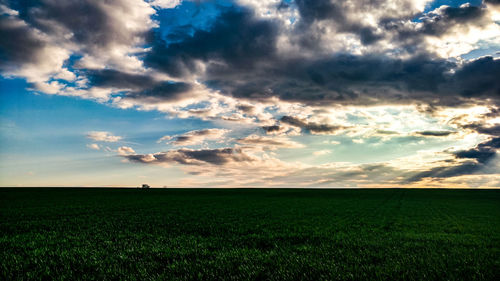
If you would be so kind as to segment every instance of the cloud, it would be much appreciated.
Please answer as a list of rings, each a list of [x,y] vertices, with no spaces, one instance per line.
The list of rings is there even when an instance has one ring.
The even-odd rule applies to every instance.
[[[334,134],[337,132],[347,128],[344,126],[336,125],[320,124],[312,122],[308,122],[304,120],[295,117],[289,116],[283,116],[280,120],[280,122],[303,129],[307,130],[313,134]]]
[[[87,134],[87,138],[97,141],[104,142],[117,142],[121,140],[123,138],[120,136],[115,136],[110,133],[111,132],[101,131],[92,131]]]
[[[180,34],[178,40],[168,41],[168,34],[151,19],[158,11],[152,8],[171,8],[179,5],[181,1],[149,1],[115,0],[107,2],[90,0],[82,1],[70,0],[61,5],[58,1],[48,0],[40,3],[29,1],[20,6],[9,0],[4,8],[9,12],[0,25],[1,32],[12,41],[2,42],[6,60],[0,61],[2,72],[27,77],[34,82],[33,87],[46,93],[82,96],[106,101],[113,98],[113,104],[123,108],[136,106],[142,109],[167,111],[163,105],[202,97],[201,89],[222,93],[240,100],[268,101],[273,98],[310,105],[364,105],[424,103],[451,106],[474,103],[486,99],[498,104],[498,61],[491,58],[483,58],[463,64],[440,58],[417,42],[428,42],[420,37],[434,37],[450,33],[447,27],[469,26],[489,28],[494,23],[489,5],[476,6],[444,7],[422,14],[427,1],[386,0],[349,2],[318,0],[281,5],[274,2],[264,2],[267,10],[273,7],[272,16],[264,15],[258,5],[250,1],[241,1],[232,6],[217,6],[219,13],[211,24],[203,28],[193,28],[193,34]],[[256,114],[251,105],[246,103],[234,107],[246,115]],[[80,81],[83,86],[79,87],[59,81],[53,81],[57,77]],[[287,24],[283,17],[297,16],[297,24]],[[233,116],[229,113],[222,117],[226,120],[244,120],[239,116]],[[360,41],[353,44],[347,34],[355,34]],[[184,110],[184,115],[191,116],[198,111]],[[407,46],[417,46],[418,50],[407,51]]]
[[[164,9],[171,9],[181,4],[182,0],[154,0],[149,3],[152,5],[152,6]]]
[[[341,142],[333,140],[329,141],[330,140],[326,140],[322,142],[325,144],[330,144],[337,145],[341,144]]]
[[[382,186],[393,187],[410,185],[415,186],[442,186],[440,182],[452,182],[466,175],[471,175],[468,179],[469,183],[474,179],[472,175],[482,177],[489,174],[495,174],[497,164],[492,162],[495,157],[490,150],[496,150],[500,145],[499,139],[491,139],[476,146],[475,148],[451,152],[442,152],[443,160],[437,161],[416,159],[415,165],[407,165],[397,159],[385,162],[368,164],[341,163],[337,162],[318,165],[306,165],[298,163],[285,163],[272,156],[250,147],[241,147],[213,149],[176,149],[165,152],[150,154],[138,154],[122,156],[132,162],[146,164],[161,165],[178,164],[189,176],[189,183],[196,185],[224,187],[225,186],[310,186],[351,187],[365,187]],[[317,156],[329,154],[329,150],[319,151],[312,153]],[[255,177],[247,177],[248,173],[255,174]],[[437,154],[429,152],[429,156]],[[252,137],[248,139],[257,139],[257,137]],[[490,185],[495,183],[486,183]]]
[[[152,84],[154,85],[160,83],[155,78],[150,75],[143,73],[131,73],[113,69],[91,69],[86,72],[87,78],[94,86],[99,87],[104,87],[124,89],[137,90],[141,90],[146,88],[150,88]]]
[[[181,100],[185,98],[193,97],[192,92],[189,91],[193,89],[193,86],[187,83],[181,82],[164,82],[151,88],[138,92],[131,92],[126,94],[126,98],[138,100],[145,102],[152,103]]]
[[[33,28],[40,30],[53,40],[72,49],[77,50],[84,54],[80,62],[83,66],[87,62],[100,60],[97,64],[108,64],[129,69],[138,61],[128,55],[139,44],[144,40],[145,33],[151,28],[155,26],[150,17],[156,11],[143,1],[123,0],[114,0],[105,2],[92,0],[69,0],[62,3],[55,0],[47,0],[42,2],[32,1],[24,2],[20,10],[19,17],[28,23]]]
[[[314,150],[313,155],[318,156],[326,155],[331,153],[333,151],[329,150],[318,150],[320,151],[315,151]]]
[[[259,147],[263,147],[265,149],[288,148],[301,148],[305,146],[295,141],[290,140],[289,138],[276,136],[271,137],[255,135],[250,135],[246,137],[235,140],[241,144]]]
[[[423,136],[428,137],[426,136],[435,137],[445,137],[455,133],[456,132],[448,131],[417,131],[419,132],[415,132],[414,134],[419,136]]]
[[[388,136],[393,135],[398,135],[400,134],[396,131],[386,130],[376,130],[376,131],[374,135]]]
[[[151,40],[152,47],[151,51],[147,53],[144,61],[146,65],[163,71],[174,77],[179,77],[203,71],[198,61],[213,62],[214,71],[222,71],[239,68],[250,69],[265,57],[272,55],[276,48],[277,27],[272,22],[255,19],[251,10],[242,7],[238,9],[224,9],[210,30],[196,30],[192,36],[185,36],[182,41],[166,45],[158,33]]]
[[[300,135],[301,128],[299,127],[289,125],[285,123],[281,123],[280,125],[275,125],[263,126],[259,127],[268,135]]]
[[[255,112],[255,106],[247,104],[241,104],[237,106],[237,110],[238,109],[245,113],[250,113],[250,114]]]
[[[51,94],[56,94],[96,98],[93,94],[97,92],[86,84],[84,74],[89,69],[100,69],[143,70],[142,63],[136,54],[144,50],[138,46],[143,45],[146,33],[156,25],[150,17],[156,12],[150,5],[142,1],[126,0],[99,1],[91,0],[70,0],[62,2],[53,0],[20,2],[6,0],[2,10],[12,11],[0,18],[0,37],[9,39],[0,41],[0,71],[4,74],[26,78],[32,89]],[[79,85],[72,84],[76,78]],[[98,98],[108,98],[107,94]]]
[[[224,165],[228,165],[235,162],[251,162],[257,159],[245,153],[241,149],[235,148],[204,149],[195,150],[182,148],[184,149],[173,150],[152,154],[144,154],[122,155],[129,161],[148,164],[163,164],[174,163],[186,165],[200,165],[207,164],[219,166]]]
[[[133,150],[131,147],[124,146],[120,146],[122,147],[119,147],[117,151],[119,155],[123,156],[128,155],[135,154],[134,148]]]
[[[264,126],[260,127],[267,133],[265,134],[271,134],[278,133],[281,129],[282,128],[278,125],[273,125],[269,126]]]
[[[495,5],[500,5],[500,1],[496,0],[485,0],[484,2],[488,4]]]
[[[486,58],[460,65],[452,61],[438,58],[424,50],[402,58],[395,56],[394,52],[382,53],[353,54],[332,50],[327,53],[318,52],[315,56],[301,56],[282,46],[280,38],[295,35],[299,30],[288,30],[272,19],[259,17],[247,8],[236,9],[228,8],[217,18],[210,30],[200,30],[180,41],[167,44],[160,38],[154,37],[152,50],[146,57],[145,61],[151,67],[176,77],[195,77],[209,88],[237,98],[263,101],[276,97],[282,100],[316,105],[321,104],[332,104],[357,105],[427,103],[451,106],[473,102],[474,98],[487,97],[497,101],[496,86],[471,92],[467,89],[474,89],[474,80],[481,79],[483,85],[496,84],[493,76],[498,74],[497,61]],[[347,26],[360,25],[356,12],[360,11],[369,13],[380,12],[380,20],[384,14],[373,3],[355,4],[354,8],[340,2],[314,1],[306,5],[300,1],[296,4],[303,21],[315,25],[324,20],[344,21]],[[439,12],[457,23],[474,16],[476,9],[481,16],[483,7],[444,8]],[[415,15],[423,5],[404,1],[399,1],[405,8],[419,6],[408,12],[399,11],[392,14],[405,17]],[[292,49],[302,50],[306,53],[311,50],[308,46],[296,46],[289,42]],[[375,28],[362,25],[359,29],[360,36]],[[383,7],[395,7],[386,1],[376,1]],[[469,71],[476,67],[481,68],[485,73]],[[368,34],[365,41],[373,42],[376,36],[370,39]],[[227,50],[226,45],[234,46]],[[231,34],[238,34],[238,39]]]
[[[251,149],[233,147],[235,148],[201,149],[178,149],[165,152],[150,154],[142,154],[121,156],[131,162],[152,165],[168,166],[171,164],[179,165],[182,170],[190,176],[182,180],[182,185],[193,186],[211,186],[220,187],[259,186],[279,185],[281,181],[272,181],[271,177],[284,176],[291,172],[301,168],[301,165],[296,163],[291,164],[283,162],[265,153],[258,155],[253,154]],[[249,174],[255,175],[249,178]]]
[[[492,174],[496,164],[500,126],[491,120],[500,106],[500,60],[488,55],[499,45],[498,1],[489,0],[477,6],[467,4],[456,7],[442,6],[427,12],[428,0],[368,0],[350,1],[316,0],[290,2],[241,0],[221,5],[200,1],[197,13],[204,11],[204,5],[210,5],[210,15],[203,24],[197,24],[198,17],[177,19],[183,12],[180,0],[110,0],[24,1],[4,0],[0,6],[0,37],[9,39],[0,41],[0,70],[3,76],[26,78],[31,91],[92,99],[110,106],[143,110],[157,110],[172,118],[196,118],[229,128],[237,128],[232,134],[237,135],[242,130],[253,130],[251,135],[227,137],[229,129],[202,129],[163,137],[158,140],[176,146],[207,145],[208,141],[237,144],[229,148],[177,149],[149,154],[137,154],[131,147],[119,146],[116,153],[132,162],[158,164],[179,164],[192,175],[221,177],[229,182],[250,172],[259,176],[245,180],[244,184],[286,185],[295,182],[303,184],[361,186],[371,181],[383,184],[412,183]],[[344,134],[360,147],[371,145],[373,139],[385,141],[411,138],[441,145],[436,160],[405,170],[388,162],[365,165],[331,163],[317,166],[281,162],[277,148],[299,148],[305,146],[288,136],[303,134],[326,135]],[[88,132],[87,137],[97,142],[118,142],[123,138],[104,131]],[[378,107],[419,106],[419,117],[402,109],[382,114],[374,113]],[[446,108],[461,110],[464,117],[443,113]],[[495,109],[480,116],[474,112],[479,106]],[[91,149],[112,150],[99,143],[88,144]],[[326,155],[330,150],[316,150],[313,155]]]
[[[86,72],[88,81],[95,87],[110,88],[120,90],[124,92],[121,97],[126,100],[133,100],[146,103],[157,103],[182,100],[186,98],[193,97],[193,84],[182,82],[166,81],[155,78],[151,73],[132,73],[110,69],[103,69],[101,70],[91,70]]]
[[[212,129],[207,129],[197,130],[191,131],[181,135],[169,136],[164,136],[158,140],[158,142],[167,141],[171,141],[173,145],[180,146],[188,146],[201,144],[208,140],[222,140],[225,134],[226,134],[231,130],[214,128]]]
[[[276,97],[284,101],[300,102],[313,105],[328,104],[355,105],[400,104],[422,103],[449,106],[453,106],[478,102],[478,98],[488,98],[496,104],[500,102],[498,96],[499,86],[496,77],[499,73],[500,61],[489,57],[482,58],[466,63],[460,67],[450,61],[421,56],[407,59],[398,59],[381,56],[338,55],[320,59],[292,59],[287,61],[279,60],[274,63],[249,72],[243,72],[238,69],[224,73],[208,73],[208,84],[219,89],[224,93],[240,98],[263,100]]]
[[[87,147],[94,150],[100,150],[100,146],[98,144],[94,143],[92,144],[87,144]]]
[[[157,143],[161,143],[164,142],[169,141],[174,137],[167,135],[164,136],[157,140]]]
[[[337,32],[343,32],[355,34],[359,36],[359,39],[363,45],[371,44],[381,39],[382,36],[376,33],[374,28],[367,24],[363,24],[360,20],[353,18],[350,10],[359,3],[356,3],[352,3],[355,5],[349,5],[341,1],[315,0],[310,1],[298,0],[296,2],[301,19],[300,23],[309,28],[314,27],[318,21],[327,21],[335,28]],[[369,4],[370,3],[360,3],[361,4],[353,9],[358,11],[361,10],[361,6]]]
[[[491,100],[494,104],[499,105],[500,91],[500,82],[497,78],[500,73],[500,60],[489,57],[484,57],[465,64],[464,66],[457,70],[456,74],[452,78],[450,86],[453,90],[459,93],[464,97],[471,97],[469,98],[479,97]]]
[[[407,40],[411,39],[411,42],[416,42],[416,40],[422,40],[424,36],[430,36],[439,37],[458,25],[480,24],[485,22],[486,7],[478,6],[472,6],[469,4],[465,4],[458,7],[452,7],[444,5],[437,8],[419,17],[419,23],[408,24],[399,18],[387,18],[382,21],[383,27],[388,31],[397,31],[398,40]]]
[[[467,124],[462,128],[471,129],[472,129],[477,132],[483,134],[498,136],[500,136],[500,124],[490,125],[474,123],[475,124]]]
[[[8,40],[1,40],[0,45],[0,71],[8,75],[12,75],[24,77],[30,82],[37,83],[41,83],[51,76],[63,72],[63,62],[69,58],[69,52],[53,43],[40,32],[32,28],[24,21],[18,18],[16,13],[11,16],[0,16],[0,38],[8,38]]]
[[[418,173],[405,180],[409,182],[420,181],[426,178],[449,178],[463,175],[478,174],[482,172],[488,173],[489,168],[489,164],[497,155],[497,151],[500,147],[500,137],[495,137],[479,144],[474,148],[452,152],[455,158],[451,160],[445,165],[435,167],[423,172]],[[494,167],[497,164],[493,164]],[[497,168],[493,168],[494,171]]]
[[[407,178],[406,182],[433,181],[442,181],[443,179],[456,178],[469,175],[479,176],[480,175],[497,174],[499,165],[497,152],[500,148],[500,132],[498,124],[491,124],[487,123],[491,118],[495,118],[498,112],[496,108],[491,108],[487,111],[484,111],[474,117],[473,110],[469,109],[465,111],[467,114],[453,118],[451,123],[470,134],[472,133],[486,135],[487,139],[482,141],[475,146],[463,149],[448,149],[443,152],[453,157],[443,162],[439,162],[433,167],[414,174]],[[431,136],[435,135],[430,130]]]
[[[459,151],[454,153],[457,158],[462,158],[475,159],[480,163],[485,164],[495,156],[496,150],[500,148],[500,137],[495,137],[485,142],[480,143],[476,147],[472,149]]]

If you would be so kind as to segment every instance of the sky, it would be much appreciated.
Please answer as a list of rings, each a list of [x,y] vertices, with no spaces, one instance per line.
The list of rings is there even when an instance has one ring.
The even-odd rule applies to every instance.
[[[0,0],[0,186],[139,186],[145,182],[154,187],[258,187],[371,188],[393,187],[446,188],[500,188],[500,4],[499,0],[469,1],[435,0],[368,0],[348,1],[326,0],[236,0],[232,1],[140,0]]]

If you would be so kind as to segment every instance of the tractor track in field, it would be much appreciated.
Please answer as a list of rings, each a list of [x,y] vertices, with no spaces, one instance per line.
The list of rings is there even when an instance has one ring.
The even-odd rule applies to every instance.
[[[380,221],[380,228],[387,231],[392,231],[398,219],[403,203],[403,199],[407,191],[404,189],[394,189],[394,191],[379,205],[373,210],[372,214],[374,218],[379,217],[383,217]],[[386,206],[390,206],[394,204],[393,208]]]

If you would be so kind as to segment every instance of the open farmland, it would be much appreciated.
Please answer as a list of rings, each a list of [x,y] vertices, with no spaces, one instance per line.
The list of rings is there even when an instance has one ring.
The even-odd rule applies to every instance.
[[[264,189],[157,189],[17,188],[1,188],[0,195],[0,280],[78,279],[113,280],[358,280],[500,280],[500,190],[418,190],[414,189],[344,190]]]

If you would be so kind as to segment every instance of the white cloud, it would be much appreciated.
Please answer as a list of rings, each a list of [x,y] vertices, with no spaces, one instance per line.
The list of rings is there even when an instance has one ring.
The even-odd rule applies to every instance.
[[[169,141],[174,137],[166,135],[164,136],[159,139],[158,139],[157,143],[161,143],[164,142]]]
[[[333,151],[329,150],[321,150],[313,152],[313,155],[318,156],[326,155],[331,153]]]
[[[164,136],[158,140],[159,143],[165,141],[170,142],[174,145],[179,146],[189,146],[201,144],[209,140],[211,141],[218,140],[222,141],[225,134],[226,134],[230,131],[226,129],[222,129],[215,128],[211,129],[206,129],[190,131],[184,134],[171,136]]]
[[[123,138],[120,136],[115,136],[110,133],[111,132],[101,131],[92,131],[87,134],[87,138],[97,141],[104,142],[117,142],[121,140]]]
[[[260,136],[254,134],[243,138],[237,139],[237,142],[241,144],[253,146],[262,147],[266,149],[270,149],[272,150],[278,148],[301,148],[305,146],[303,144],[290,140],[289,138],[281,136],[271,136],[273,137],[265,136]]]
[[[87,144],[87,147],[94,150],[100,150],[100,146],[98,144],[94,143],[90,144]]]
[[[135,154],[134,148],[133,150],[131,147],[126,146],[122,146],[120,147],[119,147],[117,151],[119,155],[124,156],[126,155]]]
[[[169,9],[174,8],[181,4],[182,2],[182,0],[154,0],[150,2],[150,4],[151,6],[164,9]]]
[[[333,141],[335,140],[328,141],[330,140],[326,140],[322,142],[325,144],[329,144],[336,145],[342,144],[338,141]]]
[[[19,12],[15,10],[11,9],[6,6],[2,4],[0,4],[0,12],[1,14],[5,14],[11,16],[15,16],[19,15]]]

